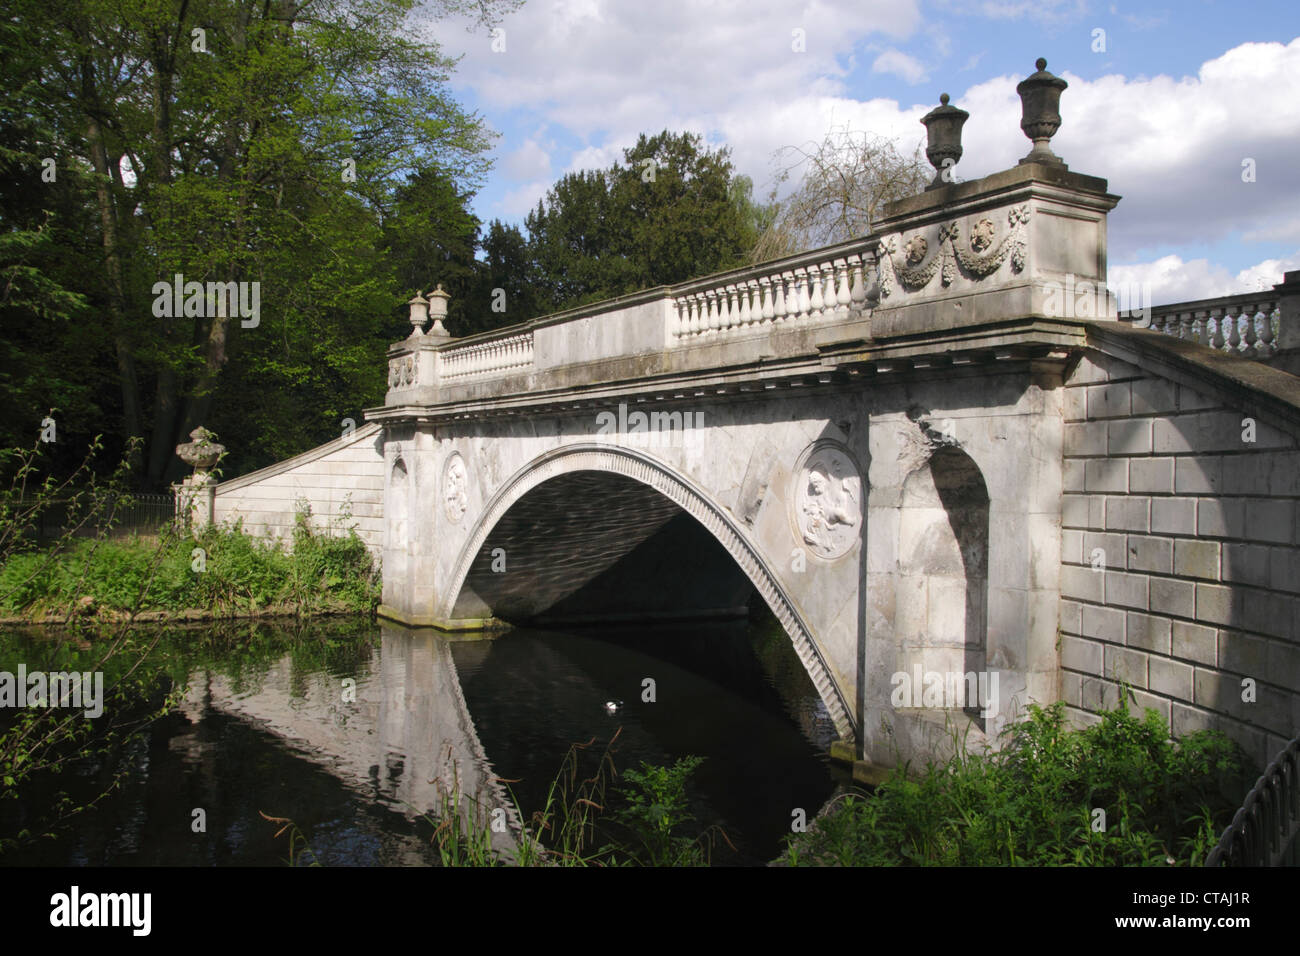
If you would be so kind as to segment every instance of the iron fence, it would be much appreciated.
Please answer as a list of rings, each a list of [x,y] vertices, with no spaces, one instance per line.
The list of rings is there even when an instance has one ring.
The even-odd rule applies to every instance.
[[[135,494],[114,509],[112,527],[106,531],[109,537],[120,537],[135,534],[152,534],[175,519],[175,500],[173,494]],[[76,520],[69,512],[70,501],[55,501],[42,511],[37,522],[36,532],[41,541],[57,538],[64,534]],[[75,531],[77,537],[90,537],[97,533],[96,522],[90,521]]]
[[[1259,778],[1206,861],[1207,867],[1244,866],[1300,866],[1300,735],[1283,749]]]

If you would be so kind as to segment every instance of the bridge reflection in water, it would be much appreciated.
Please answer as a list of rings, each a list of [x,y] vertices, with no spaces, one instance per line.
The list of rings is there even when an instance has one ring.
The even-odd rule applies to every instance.
[[[462,792],[477,797],[483,808],[511,805],[500,777],[518,781],[510,786],[525,814],[539,807],[571,744],[596,741],[587,754],[591,768],[601,747],[621,728],[613,759],[619,771],[647,761],[664,764],[689,753],[706,757],[690,787],[691,807],[701,826],[721,825],[737,848],[715,850],[716,862],[760,863],[776,854],[797,808],[812,817],[832,792],[832,772],[823,754],[835,734],[827,712],[775,620],[764,623],[732,622],[573,632],[516,630],[487,641],[455,641],[435,632],[382,624],[381,639],[368,660],[349,673],[300,672],[287,656],[272,665],[256,688],[238,687],[220,674],[196,675],[186,710],[197,723],[209,709],[256,724],[353,789],[411,818],[440,807],[440,790],[456,777]],[[608,699],[623,700],[623,709],[612,717],[603,706]],[[355,679],[355,700],[345,699],[346,678]],[[495,841],[504,849],[510,837],[498,834]]]

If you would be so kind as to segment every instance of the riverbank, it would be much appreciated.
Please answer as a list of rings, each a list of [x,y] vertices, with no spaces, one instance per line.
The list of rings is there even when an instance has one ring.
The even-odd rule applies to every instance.
[[[1230,820],[1255,775],[1238,746],[1223,734],[1201,730],[1171,742],[1168,726],[1154,709],[1135,716],[1122,706],[1102,714],[1100,722],[1085,728],[1068,728],[1062,704],[1031,708],[1025,718],[1012,727],[1001,752],[957,756],[912,774],[896,769],[871,793],[845,793],[802,833],[789,837],[786,853],[776,866],[1201,866]]]
[[[0,624],[53,624],[94,620],[108,623],[194,621],[373,613],[379,601],[380,583],[378,564],[354,532],[323,533],[302,519],[295,530],[290,547],[247,534],[239,526],[211,527],[194,536],[170,532],[159,539],[81,540],[63,549],[26,551],[10,555],[0,569]]]

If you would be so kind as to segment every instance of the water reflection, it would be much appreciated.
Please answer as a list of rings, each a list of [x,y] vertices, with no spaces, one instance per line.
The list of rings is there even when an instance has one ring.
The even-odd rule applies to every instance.
[[[485,808],[507,807],[518,825],[502,776],[527,815],[538,807],[571,744],[619,736],[614,760],[620,770],[644,761],[663,764],[690,753],[706,757],[688,791],[700,827],[721,825],[737,849],[715,853],[715,863],[758,863],[775,855],[796,807],[814,814],[833,789],[832,774],[822,754],[833,733],[827,714],[788,643],[772,620],[759,625],[702,625],[574,632],[516,630],[487,641],[465,642],[385,624],[352,626],[350,632],[267,636],[215,650],[189,634],[170,639],[156,651],[172,673],[191,674],[183,705],[118,758],[131,768],[126,785],[70,835],[0,858],[8,864],[279,864],[287,848],[258,812],[295,819],[320,861],[329,864],[423,864],[435,861],[427,819],[453,780]],[[0,637],[0,662],[31,659],[34,638]],[[103,769],[83,768],[81,790],[88,795]],[[191,832],[192,809],[205,809],[207,832]],[[603,706],[606,699],[624,700],[624,709],[612,717]],[[493,836],[498,846],[508,845],[509,833]]]

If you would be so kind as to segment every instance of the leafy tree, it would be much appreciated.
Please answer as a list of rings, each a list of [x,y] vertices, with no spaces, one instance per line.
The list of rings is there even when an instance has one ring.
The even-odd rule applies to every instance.
[[[563,176],[525,220],[543,308],[554,311],[622,294],[632,288],[632,273],[622,254],[620,235],[627,227],[627,222],[614,207],[606,171],[581,171]]]
[[[570,173],[560,180],[525,220],[543,307],[556,310],[680,281],[741,264],[755,236],[753,211],[746,204],[749,182],[736,179],[727,148],[706,150],[699,135],[662,132],[653,136],[640,135],[637,144],[624,151],[624,160],[605,170]]]
[[[24,201],[0,212],[0,232],[18,237],[0,251],[0,269],[28,282],[3,301],[6,357],[0,386],[34,408],[68,405],[90,420],[120,419],[119,443],[134,435],[145,438],[145,481],[156,486],[175,476],[172,448],[196,424],[217,422],[235,441],[230,467],[246,466],[337,434],[340,417],[380,398],[384,374],[373,354],[399,330],[400,303],[412,293],[396,264],[382,257],[383,223],[411,221],[426,176],[451,180],[460,196],[483,176],[488,136],[479,119],[452,103],[444,87],[453,63],[432,46],[410,38],[414,0],[196,0],[123,4],[116,0],[13,0],[3,24],[11,79],[0,92],[0,163],[21,169],[31,186]],[[157,314],[155,286],[180,273],[186,280],[261,284],[259,324],[243,327],[241,315]],[[14,371],[50,337],[65,357],[67,371],[43,387]],[[488,23],[515,0],[446,1],[432,5],[434,16],[469,11]],[[59,290],[84,297],[81,316],[94,316],[93,336],[74,317],[80,304]],[[34,181],[45,158],[54,159],[56,182]],[[51,281],[43,289],[32,283],[37,269]],[[43,259],[63,266],[47,271],[36,264]]]
[[[453,324],[450,330],[459,335],[488,330],[516,323],[544,313],[543,301],[536,284],[536,268],[530,254],[528,241],[518,227],[493,220],[481,242],[482,258],[477,261],[474,281],[467,291],[467,300],[461,324]]]

